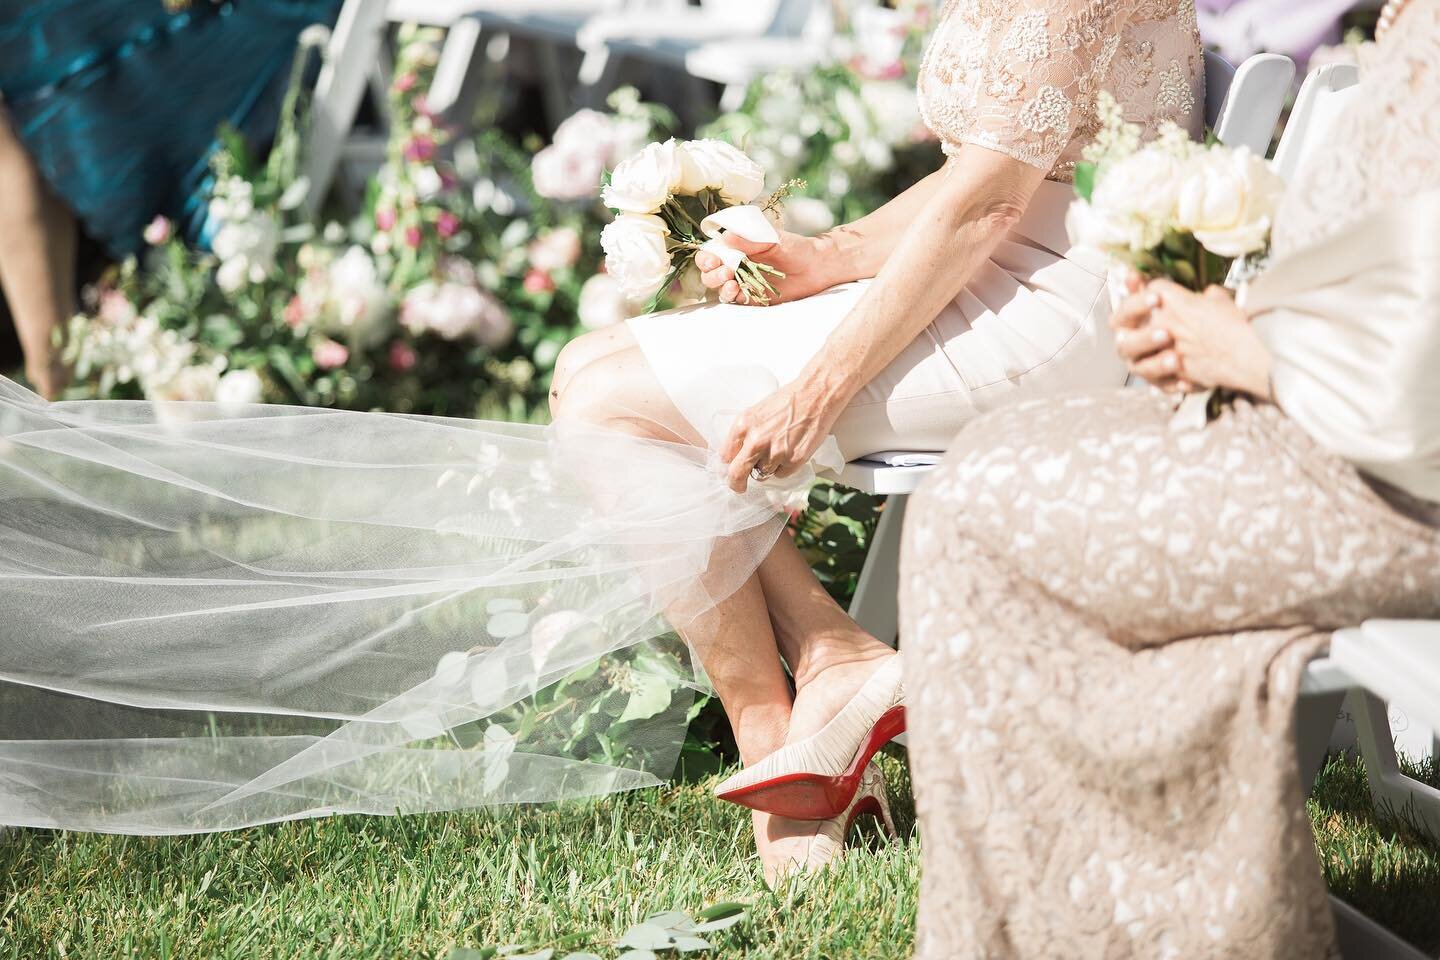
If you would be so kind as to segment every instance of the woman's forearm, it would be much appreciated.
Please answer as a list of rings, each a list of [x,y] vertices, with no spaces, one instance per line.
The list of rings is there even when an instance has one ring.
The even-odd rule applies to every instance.
[[[868,290],[796,380],[818,402],[844,404],[880,372],[921,332],[960,291],[1022,215],[1045,172],[985,148],[972,147],[913,189],[917,197],[905,203],[902,228],[899,212],[875,218],[867,246],[891,235],[897,239]]]
[[[943,169],[931,174],[868,215],[833,229],[816,238],[834,271],[833,283],[840,283],[876,277],[909,228],[925,208],[931,204],[944,179]]]

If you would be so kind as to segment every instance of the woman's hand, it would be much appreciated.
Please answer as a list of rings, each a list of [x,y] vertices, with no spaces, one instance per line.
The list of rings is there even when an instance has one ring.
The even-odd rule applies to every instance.
[[[1119,354],[1125,360],[1131,372],[1167,392],[1191,392],[1221,387],[1269,400],[1271,355],[1228,290],[1215,285],[1198,294],[1167,280],[1146,281],[1133,273],[1126,283],[1130,292],[1111,318]]]
[[[783,278],[767,275],[776,291],[770,298],[771,304],[801,299],[843,282],[835,273],[834,264],[827,252],[825,237],[816,238],[782,232],[779,243],[767,244],[747,241],[732,233],[723,235],[723,242],[747,255],[751,260],[771,266],[785,274]],[[713,253],[701,251],[696,254],[695,262],[706,288],[719,290],[720,301],[728,303],[749,303],[749,299],[735,278],[735,271],[727,266]]]
[[[773,394],[744,411],[737,417],[719,451],[720,460],[728,465],[727,482],[736,493],[744,493],[753,469],[763,478],[788,476],[810,460],[828,436],[849,399],[846,395],[798,381],[783,386]]]

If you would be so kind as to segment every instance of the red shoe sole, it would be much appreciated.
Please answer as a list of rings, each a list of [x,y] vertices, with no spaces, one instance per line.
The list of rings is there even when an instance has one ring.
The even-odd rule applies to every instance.
[[[838,776],[825,776],[804,772],[787,774],[719,795],[720,799],[772,814],[796,819],[817,820],[836,817],[848,807],[858,788],[862,772],[879,749],[907,729],[904,705],[898,705],[887,710],[870,730],[848,769]]]

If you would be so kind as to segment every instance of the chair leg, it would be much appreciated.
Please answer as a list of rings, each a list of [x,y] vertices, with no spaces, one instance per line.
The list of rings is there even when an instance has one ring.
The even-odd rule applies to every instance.
[[[1308,792],[1323,764],[1330,745],[1332,733],[1337,721],[1337,716],[1346,695],[1345,691],[1301,697],[1297,706],[1297,749],[1302,787]]]
[[[1360,707],[1356,712],[1357,738],[1365,765],[1373,800],[1376,805],[1428,831],[1433,838],[1440,838],[1440,790],[1406,776],[1400,769],[1385,703],[1368,692],[1359,697]]]
[[[307,202],[312,213],[319,211],[333,180],[365,89],[370,68],[378,59],[386,26],[384,0],[348,0],[342,8],[333,34],[326,62],[318,78],[312,103],[309,155],[306,172],[311,183]]]
[[[895,645],[898,640],[898,597],[899,575],[898,565],[904,514],[909,496],[896,494],[887,498],[866,557],[848,613],[861,627],[883,642]]]
[[[462,17],[453,24],[447,32],[433,80],[427,94],[427,106],[436,113],[448,113],[460,98],[468,75],[474,63],[481,36],[482,26],[480,20],[474,17]]]

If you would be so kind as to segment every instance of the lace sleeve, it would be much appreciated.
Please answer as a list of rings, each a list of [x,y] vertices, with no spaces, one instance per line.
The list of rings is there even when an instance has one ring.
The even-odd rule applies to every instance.
[[[1120,46],[1122,28],[1140,0],[948,0],[922,67],[919,94],[926,121],[950,154],[965,142],[986,147],[1048,171],[1054,166],[1086,116]]]

